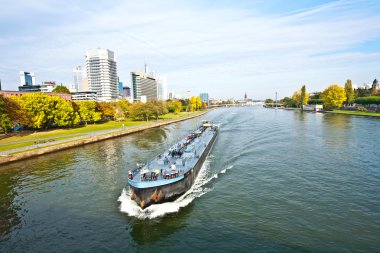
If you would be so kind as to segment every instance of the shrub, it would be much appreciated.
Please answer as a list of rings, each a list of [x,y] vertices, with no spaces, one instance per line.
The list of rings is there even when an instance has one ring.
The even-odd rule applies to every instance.
[[[363,106],[358,106],[357,109],[357,111],[365,112],[369,111]]]
[[[323,104],[323,100],[321,99],[310,99],[309,102],[309,104]]]
[[[380,104],[380,96],[371,96],[367,97],[359,97],[354,101],[358,104],[366,105],[371,104]]]

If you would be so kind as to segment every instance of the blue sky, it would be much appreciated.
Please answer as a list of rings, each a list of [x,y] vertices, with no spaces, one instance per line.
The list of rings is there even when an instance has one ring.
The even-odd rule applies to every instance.
[[[208,92],[212,98],[242,98],[245,92],[253,99],[272,98],[277,90],[279,97],[289,96],[305,83],[308,91],[319,91],[331,84],[343,84],[348,77],[357,85],[371,82],[375,78],[380,78],[380,1],[266,1],[262,0],[232,1],[215,1],[194,0],[190,1],[154,0],[125,1],[121,0],[107,1],[64,1],[44,0],[22,1],[18,0],[8,1],[0,0],[2,11],[0,18],[0,77],[3,89],[16,90],[18,85],[18,74],[20,70],[35,72],[38,82],[51,80],[68,84],[73,82],[72,68],[84,64],[84,54],[87,49],[99,47],[115,51],[120,79],[126,84],[130,85],[130,72],[143,69],[144,60],[160,75],[167,76],[169,88],[179,94],[191,89],[193,94]]]

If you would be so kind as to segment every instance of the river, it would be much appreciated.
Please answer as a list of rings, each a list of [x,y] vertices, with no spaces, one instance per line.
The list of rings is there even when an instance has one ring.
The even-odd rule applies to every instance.
[[[105,141],[0,167],[0,252],[311,252],[380,252],[380,119],[342,115],[306,113],[250,107],[216,109],[202,117],[124,137]],[[174,202],[153,206],[144,211],[139,210],[129,198],[126,184],[128,170],[134,167],[136,163],[149,160],[167,148],[176,140],[195,128],[202,118],[220,122],[220,134],[202,169],[195,186],[186,196]]]

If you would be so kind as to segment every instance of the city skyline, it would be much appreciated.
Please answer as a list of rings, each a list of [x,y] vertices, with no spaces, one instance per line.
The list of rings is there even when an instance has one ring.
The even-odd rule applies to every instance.
[[[294,1],[284,4],[280,1],[240,1],[236,4],[225,1],[183,1],[127,2],[121,1],[109,3],[101,1],[65,2],[38,0],[31,2],[14,1],[4,4],[5,12],[0,18],[2,27],[0,77],[3,89],[16,90],[18,85],[18,72],[24,70],[36,73],[39,80],[56,80],[70,86],[73,82],[72,68],[84,64],[84,52],[91,48],[108,48],[117,54],[118,73],[125,86],[131,86],[129,75],[147,60],[152,68],[169,79],[169,90],[179,93],[190,89],[195,95],[204,92],[215,98],[241,98],[246,91],[252,99],[263,99],[274,96],[275,91],[281,97],[288,96],[305,84],[309,92],[319,91],[334,83],[343,84],[348,79],[352,79],[355,85],[369,83],[380,75],[380,6],[376,1]]]

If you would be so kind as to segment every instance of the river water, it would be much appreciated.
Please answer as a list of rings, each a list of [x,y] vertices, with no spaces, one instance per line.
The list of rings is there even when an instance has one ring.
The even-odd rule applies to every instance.
[[[0,167],[0,252],[311,252],[380,252],[380,119],[340,115],[306,113],[250,107],[217,109],[199,118],[116,139],[101,142]],[[127,183],[127,171],[134,167],[136,163],[149,160],[170,146],[174,141],[183,136],[205,118],[219,122],[221,126],[219,136],[211,153],[205,163],[194,187],[183,197],[175,202],[152,206],[143,212],[129,199]]]

